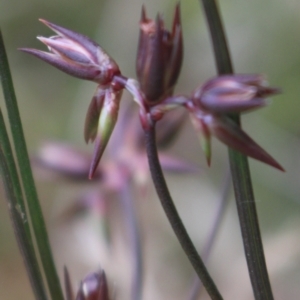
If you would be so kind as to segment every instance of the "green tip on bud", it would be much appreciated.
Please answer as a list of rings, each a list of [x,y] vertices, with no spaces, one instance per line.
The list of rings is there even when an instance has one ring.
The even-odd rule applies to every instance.
[[[100,160],[107,145],[113,130],[117,121],[119,106],[122,94],[122,91],[114,91],[108,88],[105,92],[103,103],[102,103],[100,112],[96,111],[95,116],[98,116],[98,126],[96,130],[93,125],[96,124],[96,120],[95,120],[88,115],[93,113],[91,111],[89,108],[86,124],[87,127],[90,128],[90,133],[86,138],[87,140],[91,139],[95,141],[94,151],[90,168],[89,175],[89,179],[92,179]],[[92,125],[89,127],[90,122]],[[93,107],[96,106],[92,104]],[[88,130],[86,128],[86,133]]]

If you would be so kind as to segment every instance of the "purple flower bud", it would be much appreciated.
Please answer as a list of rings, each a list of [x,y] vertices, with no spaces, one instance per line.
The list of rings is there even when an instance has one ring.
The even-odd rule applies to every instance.
[[[86,276],[84,280],[81,283],[78,293],[76,297],[76,300],[110,300],[109,295],[107,282],[106,277],[104,271],[101,271],[97,273],[92,273]]]
[[[72,76],[82,79],[94,81],[102,85],[106,85],[110,83],[115,75],[119,75],[120,71],[118,66],[114,60],[108,56],[104,50],[97,44],[86,36],[82,35],[44,20],[39,20],[59,35],[48,38],[42,37],[38,37],[39,40],[48,46],[49,52],[45,52],[35,49],[21,48],[20,50],[33,55],[41,59]]]
[[[217,77],[210,80],[194,91],[193,97],[194,103],[202,109],[215,113],[238,113],[265,106],[267,104],[265,98],[279,93],[279,89],[268,87],[265,78],[261,75],[234,74],[236,75],[226,75]]]
[[[178,78],[181,66],[183,54],[183,45],[179,6],[177,4],[174,17],[172,32],[167,31],[164,27],[164,23],[161,16],[159,14],[155,21],[147,18],[145,10],[143,6],[140,24],[140,34],[137,57],[136,64],[136,68],[137,76],[140,82],[141,88],[146,97],[146,100],[150,103],[158,102],[164,97],[172,94],[174,86]]]

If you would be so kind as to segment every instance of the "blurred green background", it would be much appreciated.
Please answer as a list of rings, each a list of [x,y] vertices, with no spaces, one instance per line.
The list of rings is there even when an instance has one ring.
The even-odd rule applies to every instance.
[[[283,93],[275,98],[268,107],[243,117],[243,126],[250,135],[284,166],[286,173],[281,173],[263,164],[250,160],[257,205],[271,280],[276,299],[300,299],[300,239],[299,235],[300,219],[300,139],[299,101],[300,89],[300,2],[295,0],[252,1],[224,0],[220,5],[236,73],[266,73],[271,84],[282,88]],[[60,0],[45,1],[41,0],[1,0],[0,5],[0,25],[5,41],[29,150],[33,154],[43,140],[56,139],[71,142],[91,154],[92,146],[85,146],[83,139],[83,126],[86,111],[95,88],[95,84],[72,78],[36,59],[18,51],[17,47],[45,48],[35,37],[53,35],[47,28],[37,21],[42,18],[92,37],[118,62],[123,74],[135,78],[135,59],[141,5],[146,4],[148,15],[153,18],[158,11],[163,12],[168,27],[171,22],[175,1],[103,0],[70,1]],[[89,187],[67,182],[50,182],[37,178],[38,188],[49,230],[55,258],[61,276],[63,265],[68,265],[76,286],[87,271],[97,270],[100,265],[114,265],[111,277],[116,286],[126,286],[126,264],[110,255],[110,262],[100,261],[101,241],[98,241],[94,223],[88,217],[68,225],[57,222],[60,211],[72,200],[72,196]],[[168,175],[171,190],[187,228],[198,247],[202,247],[218,202],[221,184],[227,163],[227,149],[217,141],[213,141],[213,157],[211,169],[207,167],[196,136],[188,121],[170,152],[204,167],[201,174],[184,176]],[[192,271],[164,218],[153,190],[148,198],[138,201],[139,210],[145,221],[142,228],[148,238],[144,250],[147,257],[145,299],[186,299],[192,278]],[[233,198],[208,267],[226,299],[253,299],[246,269],[235,205]],[[185,49],[183,67],[176,91],[188,93],[200,83],[215,75],[215,67],[208,33],[200,5],[197,0],[186,0],[181,3]],[[6,204],[1,193],[0,210],[0,299],[33,299],[29,285],[9,221]],[[117,299],[129,298],[122,288],[117,293]],[[130,101],[130,97],[125,93],[123,102]],[[4,107],[3,98],[0,94],[0,105]]]

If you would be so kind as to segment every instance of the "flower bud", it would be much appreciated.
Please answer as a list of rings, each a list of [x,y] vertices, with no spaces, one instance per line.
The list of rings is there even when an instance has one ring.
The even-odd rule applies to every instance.
[[[195,105],[205,110],[215,113],[238,113],[265,106],[267,104],[265,98],[279,93],[279,89],[268,87],[265,78],[261,75],[236,74],[234,75],[225,75],[214,78],[205,83],[203,86],[195,90],[193,97]]]
[[[19,50],[33,55],[43,60],[70,75],[82,79],[94,81],[102,85],[106,85],[110,83],[115,75],[119,75],[120,71],[118,66],[114,60],[108,56],[104,50],[97,44],[89,38],[85,36],[54,24],[44,20],[39,20],[59,35],[48,38],[42,37],[38,37],[39,40],[48,46],[49,52],[45,52],[34,49],[22,48]]]
[[[172,94],[174,86],[178,78],[181,66],[183,54],[183,45],[179,5],[177,5],[174,16],[172,32],[167,31],[164,27],[164,23],[161,16],[159,14],[155,21],[147,18],[144,7],[143,6],[140,24],[140,34],[137,57],[136,64],[136,70],[138,79],[140,82],[141,88],[146,97],[146,100],[150,103],[156,103],[164,97]]]
[[[97,273],[92,273],[86,276],[84,280],[81,283],[78,293],[76,297],[76,300],[109,300],[110,298],[109,299],[108,287],[106,277],[104,271],[101,271]]]

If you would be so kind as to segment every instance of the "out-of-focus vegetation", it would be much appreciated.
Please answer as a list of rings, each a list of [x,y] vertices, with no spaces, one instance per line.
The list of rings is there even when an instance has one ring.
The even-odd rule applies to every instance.
[[[300,216],[300,139],[299,97],[300,93],[300,4],[297,0],[279,1],[227,1],[221,2],[221,9],[236,72],[249,73],[266,73],[271,84],[282,88],[283,93],[275,98],[269,107],[243,117],[243,125],[251,136],[283,165],[287,172],[281,173],[263,164],[250,160],[256,198],[271,281],[276,299],[298,299],[300,292],[299,284],[300,268],[300,240],[298,232]],[[123,73],[135,78],[135,59],[138,36],[138,26],[142,1],[100,0],[79,1],[1,0],[0,5],[0,23],[7,49],[29,149],[33,154],[44,139],[62,139],[92,154],[92,146],[84,146],[83,129],[85,114],[95,88],[95,84],[75,79],[32,57],[17,51],[17,47],[45,48],[35,37],[39,35],[49,36],[53,34],[37,20],[42,18],[92,37],[117,61]],[[103,253],[103,243],[96,220],[87,215],[70,222],[61,222],[60,215],[77,195],[89,190],[92,184],[84,185],[62,181],[48,181],[37,175],[38,187],[50,233],[54,255],[61,276],[63,265],[67,265],[76,285],[88,271],[96,270],[102,265],[108,272],[108,276],[115,284],[117,299],[126,299],[123,289],[128,285],[126,256],[129,249],[119,244],[126,243],[126,237],[122,237],[122,221],[118,221],[115,227],[118,250],[106,249],[107,253]],[[187,124],[170,152],[203,166],[201,174],[184,176],[176,175],[168,176],[171,190],[187,228],[200,250],[208,232],[218,202],[221,183],[227,163],[226,147],[214,141],[212,166],[208,169],[193,129]],[[141,229],[144,239],[146,280],[145,299],[185,299],[192,280],[192,270],[172,234],[154,193],[151,189],[148,195],[136,202],[142,224]],[[248,277],[234,201],[232,201],[208,266],[226,299],[253,299]],[[183,67],[176,91],[188,93],[201,83],[215,74],[213,56],[206,26],[198,0],[188,0],[181,3],[185,50]],[[0,201],[0,299],[33,299],[26,276],[9,221],[5,201]],[[152,0],[146,4],[148,15],[154,17],[158,11],[163,12],[167,25],[170,21],[176,1],[164,1]],[[123,103],[130,101],[129,95],[125,93]],[[0,106],[4,107],[1,93]]]

